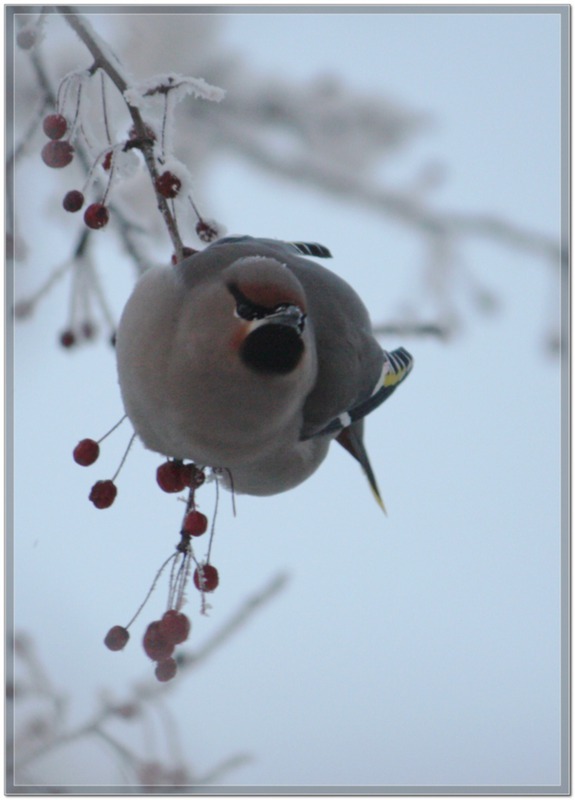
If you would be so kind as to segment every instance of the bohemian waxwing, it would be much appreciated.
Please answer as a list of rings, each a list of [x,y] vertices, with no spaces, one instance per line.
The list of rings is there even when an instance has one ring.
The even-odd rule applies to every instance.
[[[321,245],[283,242],[244,236],[221,239],[175,266],[149,269],[138,282],[126,306],[118,328],[116,345],[119,380],[125,409],[139,437],[148,448],[178,460],[190,459],[200,466],[220,467],[226,487],[242,493],[268,495],[288,490],[308,478],[321,465],[334,438],[360,462],[379,503],[383,505],[363,442],[363,418],[388,397],[412,369],[412,357],[402,348],[389,353],[381,349],[373,335],[367,310],[353,289],[338,276],[303,256],[330,257],[329,251]]]

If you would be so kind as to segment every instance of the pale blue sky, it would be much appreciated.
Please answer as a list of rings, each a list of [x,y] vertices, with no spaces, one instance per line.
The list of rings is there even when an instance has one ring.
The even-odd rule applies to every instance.
[[[245,598],[282,570],[291,573],[287,589],[195,674],[182,678],[171,699],[185,751],[200,770],[236,752],[249,752],[254,760],[228,777],[228,783],[259,786],[436,787],[544,786],[549,790],[561,780],[560,745],[560,362],[541,346],[550,307],[559,316],[559,283],[550,280],[551,266],[524,252],[478,240],[462,247],[471,270],[501,297],[500,313],[486,318],[463,301],[465,328],[454,342],[403,341],[416,358],[412,376],[367,423],[367,444],[390,514],[382,517],[357,466],[335,446],[320,471],[296,491],[269,499],[237,497],[238,515],[234,520],[228,495],[221,497],[213,559],[222,576],[209,618],[201,618],[193,591],[188,605],[196,643],[212,634]],[[380,92],[430,116],[433,124],[389,169],[398,182],[430,158],[447,164],[447,179],[434,196],[435,207],[451,211],[495,214],[554,237],[560,234],[560,19],[558,14],[236,14],[226,17],[220,40],[223,49],[244,53],[252,67],[303,82],[318,74],[335,73],[352,87]],[[159,459],[137,445],[120,479],[118,501],[107,512],[98,512],[85,500],[92,481],[114,469],[130,431],[116,435],[89,473],[72,464],[69,452],[80,438],[103,433],[122,413],[113,360],[105,346],[74,354],[50,346],[64,316],[65,296],[55,293],[33,320],[16,329],[15,435],[16,621],[35,636],[54,682],[69,690],[78,720],[95,707],[94,689],[108,686],[119,698],[131,681],[153,674],[136,642],[145,623],[163,610],[165,584],[158,590],[126,653],[111,654],[100,644],[107,627],[129,618],[176,539],[182,505],[155,489],[153,476]],[[413,233],[367,211],[261,174],[229,157],[216,166],[202,192],[210,213],[234,232],[322,242],[334,252],[330,266],[359,291],[377,322],[395,316],[414,281],[423,249]],[[59,762],[70,783],[98,784],[102,769],[90,748],[80,748],[73,760]],[[60,232],[31,250],[38,259],[67,248]],[[119,308],[129,288],[124,277],[116,289]],[[204,512],[210,514],[214,495],[206,487]]]

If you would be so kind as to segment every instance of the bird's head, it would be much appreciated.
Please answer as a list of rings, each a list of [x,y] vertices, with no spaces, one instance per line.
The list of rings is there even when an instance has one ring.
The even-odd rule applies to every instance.
[[[275,259],[263,257],[248,257],[237,260],[223,272],[222,277],[231,301],[230,308],[234,318],[231,346],[237,351],[243,363],[255,372],[273,375],[285,375],[294,371],[300,363],[305,351],[306,303],[303,289],[299,281],[288,268]]]

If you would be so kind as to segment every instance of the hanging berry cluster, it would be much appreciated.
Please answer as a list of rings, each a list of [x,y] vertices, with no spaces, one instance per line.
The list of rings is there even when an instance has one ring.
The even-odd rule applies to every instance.
[[[140,614],[166,567],[171,564],[167,607],[161,618],[148,623],[142,642],[144,652],[156,664],[155,677],[162,682],[170,680],[176,675],[178,663],[174,655],[176,646],[188,640],[192,622],[181,610],[186,600],[186,590],[191,576],[192,582],[201,595],[201,612],[205,614],[207,607],[205,595],[214,591],[219,583],[218,570],[209,562],[214,530],[212,526],[205,558],[201,561],[195,556],[191,541],[202,536],[208,531],[208,518],[197,508],[196,492],[206,479],[205,471],[194,464],[175,460],[168,460],[157,466],[156,481],[161,490],[170,494],[177,494],[187,490],[188,496],[180,531],[180,539],[174,551],[161,566],[144,600],[132,618],[125,626],[115,624],[105,636],[104,643],[111,651],[123,650],[130,638],[129,629]],[[133,436],[118,468],[111,479],[98,480],[93,486],[88,497],[97,509],[110,508],[117,496],[116,477],[122,467],[134,438]],[[73,457],[76,463],[85,467],[91,466],[98,460],[100,453],[100,443],[124,421],[124,417],[98,441],[88,438],[81,440],[73,450]]]
[[[157,75],[138,83],[133,82],[108,46],[77,13],[65,13],[64,20],[80,37],[93,59],[87,68],[76,70],[63,77],[55,91],[40,59],[34,59],[34,67],[42,73],[43,106],[52,109],[40,122],[40,132],[44,139],[38,147],[43,163],[71,181],[62,193],[61,205],[64,211],[82,219],[77,245],[66,261],[54,267],[44,284],[29,297],[20,299],[15,304],[15,316],[22,318],[30,316],[36,304],[67,271],[72,273],[69,320],[58,336],[60,345],[68,351],[87,340],[94,341],[101,331],[89,313],[99,306],[110,343],[114,344],[115,319],[105,289],[91,256],[92,231],[114,231],[140,274],[151,265],[149,235],[154,226],[136,223],[136,215],[129,212],[130,195],[117,199],[117,187],[140,171],[147,173],[151,192],[172,246],[171,260],[174,265],[198,251],[184,239],[194,236],[202,243],[210,243],[224,234],[223,228],[201,214],[193,196],[193,182],[188,168],[174,153],[175,106],[190,95],[203,101],[220,102],[225,92],[201,79],[173,74]],[[18,47],[34,55],[42,40],[45,15],[41,13],[19,30],[16,39]],[[36,122],[25,135],[30,138],[38,132]],[[30,151],[20,145],[18,152]]]
[[[110,219],[109,195],[118,175],[125,176],[136,170],[137,162],[133,160],[134,151],[140,151],[150,174],[160,210],[163,215],[174,245],[176,261],[195,250],[181,244],[177,223],[175,199],[183,198],[196,218],[195,233],[202,242],[211,242],[220,235],[219,226],[203,218],[192,198],[190,177],[185,166],[176,160],[171,152],[170,129],[174,106],[185,95],[191,93],[210,99],[220,99],[220,91],[196,79],[165,75],[148,82],[142,87],[129,87],[116,70],[106,72],[107,61],[101,59],[92,68],[66,76],[60,85],[57,96],[57,111],[44,117],[42,128],[49,140],[42,148],[41,155],[45,165],[60,170],[73,162],[76,151],[73,141],[78,146],[88,174],[83,187],[68,190],[61,203],[68,213],[76,213],[85,207],[83,218],[87,227],[95,231],[106,227]],[[128,134],[113,143],[109,122],[108,101],[106,95],[107,74],[122,93],[133,121]],[[85,132],[82,111],[83,99],[96,76],[100,76],[102,132],[91,130],[89,138]],[[149,99],[156,97],[162,106],[162,119],[144,120],[139,105],[149,105]],[[94,139],[104,140],[100,151],[94,151]],[[87,195],[96,196],[85,208]]]

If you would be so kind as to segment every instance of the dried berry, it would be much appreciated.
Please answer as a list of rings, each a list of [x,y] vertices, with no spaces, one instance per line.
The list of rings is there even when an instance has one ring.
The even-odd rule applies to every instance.
[[[216,568],[209,564],[204,564],[200,567],[195,569],[193,576],[193,582],[197,589],[204,592],[210,592],[215,590],[219,583],[219,576]]]
[[[165,682],[174,678],[177,672],[177,664],[174,658],[167,658],[158,663],[155,670],[155,674],[158,681]]]
[[[160,621],[154,621],[148,625],[144,635],[143,642],[143,648],[147,655],[154,661],[163,661],[171,656],[174,649],[174,643],[170,641],[162,629]]]
[[[213,241],[218,238],[218,232],[216,228],[208,223],[204,220],[200,220],[196,225],[195,229],[197,234],[201,241],[208,243]]]
[[[117,494],[117,488],[111,480],[100,480],[95,483],[92,488],[88,499],[94,504],[96,508],[101,509],[110,507],[113,503]]]
[[[155,187],[159,194],[166,198],[175,198],[181,189],[181,180],[170,171],[166,171],[156,178]]]
[[[70,164],[73,158],[74,149],[69,142],[60,140],[47,142],[42,149],[41,156],[46,165],[53,168],[62,168]]]
[[[83,193],[77,190],[72,190],[67,192],[63,199],[63,203],[62,204],[64,209],[69,212],[76,212],[81,209],[84,203],[84,197]]]
[[[104,643],[107,648],[113,651],[117,651],[124,648],[129,639],[129,633],[127,629],[119,625],[116,625],[111,628],[105,636]]]
[[[167,639],[175,645],[183,642],[188,638],[191,627],[190,619],[184,614],[174,609],[171,609],[164,613],[160,622],[160,629]]]
[[[184,475],[187,486],[191,488],[198,488],[205,482],[205,475],[203,471],[194,464],[191,463],[183,466]]]
[[[63,115],[59,114],[50,114],[43,119],[43,131],[51,140],[60,140],[66,133],[68,128],[67,121]]]
[[[208,525],[207,517],[202,513],[196,510],[191,510],[186,516],[183,523],[183,527],[182,532],[190,536],[200,536],[206,532]]]
[[[84,221],[87,226],[93,229],[99,229],[105,226],[109,220],[109,213],[107,208],[101,203],[94,203],[88,206],[84,214]]]
[[[73,458],[80,466],[89,466],[97,460],[100,450],[98,443],[92,439],[87,438],[80,441],[73,451]]]

